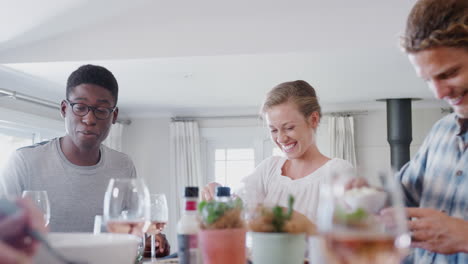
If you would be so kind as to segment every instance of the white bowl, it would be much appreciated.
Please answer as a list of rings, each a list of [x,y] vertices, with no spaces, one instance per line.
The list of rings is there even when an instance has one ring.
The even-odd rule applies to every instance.
[[[132,235],[107,233],[98,234],[86,233],[50,233],[47,237],[52,246],[66,257],[73,261],[82,261],[91,264],[102,264],[106,263],[121,264],[131,264],[135,262],[139,240],[138,238]],[[46,251],[46,249],[42,246],[35,260],[37,264],[45,263],[49,264],[60,263]]]
[[[385,206],[387,198],[387,194],[385,192],[370,188],[366,187],[360,187],[362,188],[353,189],[346,192],[344,197],[346,204],[350,207],[351,211],[356,211],[359,207],[370,213],[377,213]]]

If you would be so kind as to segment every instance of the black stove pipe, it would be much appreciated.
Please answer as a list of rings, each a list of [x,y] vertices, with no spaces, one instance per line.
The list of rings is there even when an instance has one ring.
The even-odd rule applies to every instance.
[[[387,115],[387,139],[390,145],[391,151],[391,165],[393,169],[398,170],[410,160],[410,144],[412,140],[412,122],[411,99],[407,98],[402,99],[386,99]]]

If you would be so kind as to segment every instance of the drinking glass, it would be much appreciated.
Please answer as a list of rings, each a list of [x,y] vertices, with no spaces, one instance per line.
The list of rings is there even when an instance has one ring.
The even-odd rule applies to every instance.
[[[94,219],[93,234],[99,234],[105,232],[106,232],[106,228],[103,222],[103,218],[102,215],[96,215]]]
[[[144,234],[149,226],[150,216],[150,205],[149,192],[147,187],[143,180],[134,178],[118,179],[111,178],[104,196],[104,202],[103,219],[109,232],[131,234],[135,235],[141,238],[142,242],[139,248],[138,257],[142,258],[144,247]]]
[[[155,194],[151,194],[150,197],[151,216],[150,218],[151,222],[150,226],[146,232],[151,236],[151,258],[152,260],[156,259],[156,255],[155,248],[156,250],[155,239],[155,235],[161,232],[165,227],[168,221],[168,207],[167,202],[166,195],[162,193]]]
[[[50,218],[50,205],[47,193],[46,191],[38,191],[26,190],[22,192],[22,197],[27,197],[33,201],[35,205],[39,208],[44,215],[45,224],[46,226],[49,224]]]
[[[331,176],[321,190],[321,201],[318,209],[317,222],[322,242],[324,256],[329,264],[352,264],[356,263],[365,264],[377,263],[386,264],[400,263],[401,259],[407,254],[411,239],[406,224],[406,219],[400,186],[396,181],[391,171],[382,171],[368,176],[358,175],[355,170],[348,170]]]

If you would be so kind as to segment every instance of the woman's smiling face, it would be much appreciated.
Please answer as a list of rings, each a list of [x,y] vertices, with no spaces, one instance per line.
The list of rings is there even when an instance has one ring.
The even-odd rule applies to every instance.
[[[315,145],[315,131],[317,127],[319,119],[318,113],[314,112],[310,117],[306,118],[304,116],[293,102],[289,101],[284,103],[270,107],[265,113],[266,122],[270,130],[270,134],[273,141],[286,155],[289,159],[300,158],[310,149],[310,147]]]

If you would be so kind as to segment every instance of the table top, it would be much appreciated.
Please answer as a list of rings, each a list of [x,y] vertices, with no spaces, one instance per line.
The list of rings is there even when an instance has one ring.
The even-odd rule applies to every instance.
[[[168,259],[160,259],[151,261],[151,259],[143,259],[143,263],[141,264],[174,264],[179,263],[178,258],[172,258]]]

